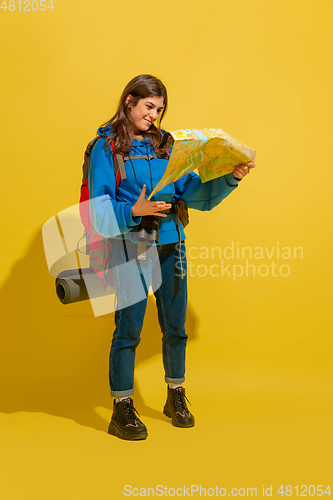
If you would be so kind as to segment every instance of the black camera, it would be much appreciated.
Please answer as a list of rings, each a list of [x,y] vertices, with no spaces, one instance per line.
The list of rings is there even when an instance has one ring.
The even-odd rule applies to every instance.
[[[137,229],[137,240],[141,242],[147,242],[150,244],[157,244],[159,241],[159,230],[160,216],[143,216],[140,224]]]

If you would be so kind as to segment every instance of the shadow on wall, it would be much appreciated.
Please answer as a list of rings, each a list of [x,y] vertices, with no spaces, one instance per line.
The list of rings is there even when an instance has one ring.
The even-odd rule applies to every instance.
[[[81,424],[100,430],[106,430],[106,421],[96,413],[94,408],[99,406],[109,408],[111,417],[112,399],[109,392],[108,373],[109,353],[114,325],[114,313],[95,318],[89,301],[66,305],[61,304],[55,293],[55,280],[48,272],[44,254],[41,229],[40,229],[25,258],[15,265],[8,280],[0,291],[3,310],[0,361],[1,393],[0,398],[0,411],[6,413],[22,411],[41,412],[72,419]],[[142,335],[142,340],[137,350],[136,365],[161,352],[161,334],[154,300],[150,298],[148,304]],[[139,391],[135,385],[135,404],[141,415],[166,420],[161,411],[146,406]],[[197,337],[198,318],[189,304],[187,315],[187,332],[190,341]]]

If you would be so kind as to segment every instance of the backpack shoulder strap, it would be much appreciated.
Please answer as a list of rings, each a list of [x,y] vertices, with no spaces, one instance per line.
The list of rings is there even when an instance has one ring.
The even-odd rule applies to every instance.
[[[86,148],[84,155],[84,162],[82,168],[82,175],[83,173],[82,180],[82,185],[87,180],[88,174],[89,158],[92,150],[98,139],[99,141],[100,137],[99,135],[89,142]]]
[[[117,193],[121,179],[126,179],[126,172],[124,164],[124,154],[115,153],[115,148],[114,143],[115,142],[111,141],[111,145],[113,153],[113,157],[115,173],[116,181],[116,193]]]

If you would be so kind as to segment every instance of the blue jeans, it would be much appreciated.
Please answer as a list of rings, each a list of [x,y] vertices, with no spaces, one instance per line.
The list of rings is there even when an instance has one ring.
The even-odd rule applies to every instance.
[[[181,383],[185,380],[185,362],[187,338],[185,327],[187,304],[187,280],[185,242],[183,241],[180,247],[179,243],[160,245],[156,247],[159,261],[162,282],[160,287],[154,292],[158,311],[158,318],[162,333],[162,351],[166,382]],[[111,396],[117,397],[124,396],[129,396],[133,394],[134,366],[136,349],[139,343],[147,302],[147,276],[143,280],[143,272],[141,275],[146,297],[130,306],[115,311],[115,326],[110,353],[109,376],[111,392]],[[111,255],[111,260],[114,271],[116,288],[121,292],[123,285],[120,281],[116,266],[124,262],[123,242],[119,240],[112,246]],[[137,254],[137,245],[126,239],[126,261],[134,260],[141,270],[140,261],[136,260]],[[152,268],[152,279],[154,282],[154,273],[159,274],[159,270],[156,266]],[[184,274],[183,280],[181,277],[180,258]]]

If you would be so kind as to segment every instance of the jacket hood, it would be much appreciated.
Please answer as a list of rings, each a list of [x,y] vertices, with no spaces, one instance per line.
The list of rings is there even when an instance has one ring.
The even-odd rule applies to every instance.
[[[98,129],[98,134],[101,136],[106,138],[111,132],[112,128],[112,125],[108,125],[106,126],[100,126]],[[140,141],[134,137],[132,139],[132,145],[136,146],[140,144],[141,144],[142,141]],[[144,141],[149,145],[150,143],[150,137],[149,137],[145,140]]]
[[[98,134],[104,137],[107,137],[110,133],[112,129],[112,126],[110,125],[106,125],[108,126],[100,126],[98,129]],[[161,131],[163,134],[167,132],[166,131],[162,129],[161,130]]]
[[[138,138],[133,137],[132,140],[132,147],[136,147],[136,153],[131,153],[134,154],[141,154],[145,155],[147,151],[146,146],[147,145],[150,149],[150,137],[146,137],[148,138],[141,140],[136,139]],[[98,134],[106,139],[112,131],[112,125],[108,125],[106,126],[100,126],[98,129]],[[154,154],[156,152],[153,150],[149,150],[150,154]]]
[[[106,125],[108,126],[100,126],[98,129],[98,134],[104,137],[107,137],[110,133],[112,128],[111,125]]]

